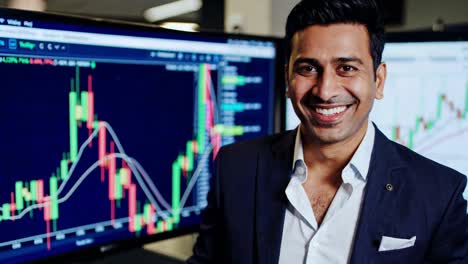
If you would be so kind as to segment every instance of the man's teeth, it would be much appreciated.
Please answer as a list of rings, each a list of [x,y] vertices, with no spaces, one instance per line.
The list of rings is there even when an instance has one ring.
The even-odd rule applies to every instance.
[[[340,113],[346,110],[346,106],[341,106],[339,107],[331,108],[327,109],[321,108],[317,108],[315,109],[316,111],[317,112],[324,115],[332,115]]]

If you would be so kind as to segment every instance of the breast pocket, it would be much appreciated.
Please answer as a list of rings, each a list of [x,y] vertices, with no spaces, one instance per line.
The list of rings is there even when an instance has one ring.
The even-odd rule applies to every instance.
[[[416,240],[416,236],[414,236],[410,238],[401,238],[386,236],[382,236],[379,248],[379,252],[398,250],[399,250],[412,247],[415,245]]]
[[[407,264],[422,263],[422,255],[423,253],[418,250],[417,246],[417,242],[412,246],[404,248],[394,249],[383,251],[378,251],[376,254],[376,260],[374,263],[380,263],[384,264],[388,263],[395,264],[404,264],[409,263]]]

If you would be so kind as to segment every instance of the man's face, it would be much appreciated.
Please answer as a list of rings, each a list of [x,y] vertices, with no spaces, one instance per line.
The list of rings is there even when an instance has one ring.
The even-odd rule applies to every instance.
[[[301,131],[306,140],[310,140],[323,144],[328,144],[362,139],[367,127],[368,116],[373,104],[374,98],[381,99],[383,95],[383,87],[386,75],[386,64],[380,64],[375,75],[370,51],[369,36],[365,26],[356,24],[334,24],[325,26],[319,25],[310,26],[294,35],[292,41],[292,50],[286,70],[288,89],[287,95],[291,100],[295,111],[301,121]]]

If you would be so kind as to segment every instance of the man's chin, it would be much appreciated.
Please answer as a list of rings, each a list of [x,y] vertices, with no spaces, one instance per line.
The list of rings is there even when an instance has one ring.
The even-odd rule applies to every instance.
[[[345,138],[343,134],[343,131],[339,124],[332,124],[334,125],[326,124],[328,125],[323,125],[301,126],[303,130],[301,130],[303,138],[305,137],[307,142],[317,142],[323,144],[332,144],[337,143],[341,141]]]

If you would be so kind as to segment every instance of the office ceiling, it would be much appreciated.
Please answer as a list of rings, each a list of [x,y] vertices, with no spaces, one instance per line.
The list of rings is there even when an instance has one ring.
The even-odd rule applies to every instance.
[[[143,15],[143,11],[151,7],[176,1],[174,0],[124,0],[120,1],[114,0],[47,0],[47,11],[66,13],[70,13],[89,16],[119,19],[134,21],[144,21]],[[197,22],[199,19],[199,12],[194,12],[170,19],[185,22]],[[7,6],[9,0],[0,0],[0,6]]]

